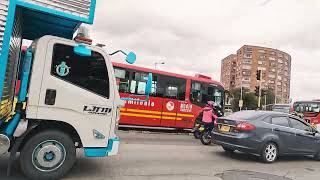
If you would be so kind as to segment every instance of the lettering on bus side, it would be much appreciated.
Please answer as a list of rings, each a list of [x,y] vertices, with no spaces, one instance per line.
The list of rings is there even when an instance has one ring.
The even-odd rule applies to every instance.
[[[83,112],[87,114],[93,115],[97,115],[110,116],[112,111],[112,108],[107,107],[103,107],[95,105],[85,105],[83,109]]]
[[[180,111],[183,112],[192,112],[192,105],[190,104],[181,103],[180,107]]]
[[[144,101],[146,102],[142,101],[128,100],[130,101],[126,101],[127,104],[132,105],[137,105],[141,106],[154,107],[155,105],[155,103],[149,100],[150,101]]]

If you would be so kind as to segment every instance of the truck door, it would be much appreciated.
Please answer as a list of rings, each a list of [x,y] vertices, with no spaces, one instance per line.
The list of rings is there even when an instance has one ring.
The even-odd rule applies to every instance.
[[[115,115],[117,109],[113,106],[114,96],[114,79],[108,77],[113,77],[112,66],[110,60],[105,56],[102,50],[93,48],[90,56],[80,56],[74,53],[74,42],[57,38],[49,41],[48,45],[48,49],[46,54],[45,63],[39,101],[39,106],[37,115],[38,119],[63,121],[75,127],[79,134],[84,147],[106,147],[113,115]]]

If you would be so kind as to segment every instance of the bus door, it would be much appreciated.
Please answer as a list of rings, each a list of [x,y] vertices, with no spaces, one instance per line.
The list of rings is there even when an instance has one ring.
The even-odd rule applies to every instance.
[[[161,119],[161,126],[170,127],[175,127],[176,125],[177,116],[178,104],[177,95],[178,97],[178,87],[174,85],[168,85],[165,89],[163,101]]]

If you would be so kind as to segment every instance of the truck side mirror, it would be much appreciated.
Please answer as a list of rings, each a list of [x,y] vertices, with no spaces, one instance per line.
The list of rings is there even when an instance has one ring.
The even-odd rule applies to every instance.
[[[126,59],[125,59],[127,63],[132,64],[134,64],[136,60],[136,54],[132,52],[128,53],[128,54],[121,50],[118,50],[108,55],[112,56],[118,53],[122,53],[122,54],[126,55]]]
[[[149,96],[151,94],[152,88],[153,77],[152,73],[149,73],[148,76],[148,78],[145,90],[146,96]]]
[[[136,54],[132,52],[131,51],[128,55],[127,53],[126,59],[125,59],[127,63],[132,64],[134,64],[136,60]]]
[[[80,56],[89,57],[91,56],[91,49],[87,48],[84,44],[79,44],[75,46],[73,50],[74,50],[74,53]]]

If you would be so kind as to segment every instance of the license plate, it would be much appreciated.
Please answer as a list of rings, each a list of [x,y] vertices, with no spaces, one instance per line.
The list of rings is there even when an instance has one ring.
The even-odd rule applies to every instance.
[[[230,130],[230,126],[223,125],[220,127],[220,131],[223,132],[229,132]]]

